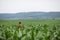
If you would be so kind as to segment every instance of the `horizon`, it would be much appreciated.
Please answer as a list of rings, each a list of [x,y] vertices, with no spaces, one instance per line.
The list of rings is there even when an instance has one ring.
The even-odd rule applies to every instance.
[[[60,5],[60,0],[0,0],[0,13],[12,13],[25,12],[33,12],[38,11],[42,12],[40,11],[45,12],[52,12],[50,11],[56,12],[54,11],[60,12],[60,7],[59,3]]]
[[[42,11],[33,11],[29,12],[22,12],[10,13],[0,13],[1,14],[13,14],[22,13],[26,13],[37,12],[37,13],[40,12],[48,13],[50,12]],[[52,12],[60,12],[60,11],[49,11]]]

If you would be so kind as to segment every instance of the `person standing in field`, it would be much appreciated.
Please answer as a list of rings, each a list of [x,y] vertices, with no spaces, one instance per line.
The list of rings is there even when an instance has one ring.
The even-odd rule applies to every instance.
[[[18,27],[18,28],[22,28],[22,26],[21,22],[19,22]]]

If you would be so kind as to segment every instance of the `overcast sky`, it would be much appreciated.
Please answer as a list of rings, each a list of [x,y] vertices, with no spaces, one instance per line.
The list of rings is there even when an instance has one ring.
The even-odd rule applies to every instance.
[[[38,11],[47,11],[45,12],[54,11],[60,11],[60,0],[0,0],[0,13],[12,13],[21,12],[25,12]]]

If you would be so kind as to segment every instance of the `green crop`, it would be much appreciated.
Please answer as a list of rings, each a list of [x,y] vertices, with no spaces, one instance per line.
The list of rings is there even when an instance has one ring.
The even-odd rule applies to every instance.
[[[38,21],[37,20],[33,21],[22,21],[23,27],[24,28],[18,28],[17,24],[19,24],[17,22],[19,21],[15,21],[14,25],[12,21],[9,21],[7,25],[7,23],[7,21],[3,22],[4,23],[0,23],[0,40],[60,40],[60,19],[59,21],[57,20],[46,20],[40,21],[42,20]],[[6,22],[6,24],[4,24],[5,22]],[[25,24],[25,22],[26,22],[26,23]]]

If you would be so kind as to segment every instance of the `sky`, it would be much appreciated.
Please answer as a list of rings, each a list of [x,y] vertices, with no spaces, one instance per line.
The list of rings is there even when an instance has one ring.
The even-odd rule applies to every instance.
[[[0,13],[13,13],[22,12],[26,12],[39,11],[47,12],[54,11],[59,11],[60,13],[60,0],[0,0]]]

